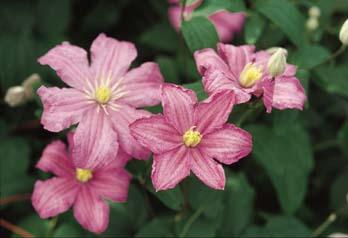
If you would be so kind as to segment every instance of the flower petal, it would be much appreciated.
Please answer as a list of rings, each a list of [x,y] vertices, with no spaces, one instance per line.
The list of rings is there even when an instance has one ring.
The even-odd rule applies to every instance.
[[[172,126],[176,128],[178,132],[183,134],[185,132],[191,127],[192,127],[193,119],[194,106],[197,101],[196,95],[192,90],[186,89],[180,86],[172,84],[164,84],[162,87],[162,100],[163,110],[165,118]]]
[[[106,78],[112,79],[111,84],[113,84],[122,77],[126,73],[132,62],[136,58],[137,54],[136,48],[133,44],[129,42],[119,41],[113,38],[107,36],[102,32],[93,42],[91,46],[91,67],[97,80],[106,80]]]
[[[175,148],[182,144],[182,135],[179,134],[178,131],[169,124],[162,115],[156,115],[148,118],[144,118],[137,120],[133,123],[130,126],[132,136],[135,137],[138,142],[145,147],[150,149],[153,153],[158,154],[166,152]]]
[[[191,149],[189,155],[192,166],[191,167],[193,173],[204,183],[211,188],[223,190],[225,185],[225,176],[223,167],[211,158],[209,158],[205,155],[198,149]]]
[[[131,134],[129,127],[130,124],[136,120],[141,118],[148,117],[151,115],[149,112],[142,110],[138,110],[134,108],[130,107],[126,105],[122,105],[122,107],[117,111],[111,111],[110,116],[111,122],[114,129],[118,135],[120,147],[128,154],[138,159],[144,160],[149,159],[150,151],[142,146],[136,140]]]
[[[199,145],[199,149],[201,150],[203,154],[206,154],[210,157],[216,159],[220,162],[226,164],[231,164],[236,162],[240,159],[246,156],[251,152],[252,146],[252,138],[250,134],[246,131],[231,124],[226,124],[223,128],[206,135],[203,138]]]
[[[43,104],[44,110],[41,118],[41,122],[46,130],[54,132],[58,132],[69,127],[74,124],[78,123],[86,110],[92,106],[85,98],[84,94],[79,91],[72,88],[66,88],[60,89],[56,87],[48,88],[42,86],[36,91],[40,97]]]
[[[234,76],[238,79],[240,74],[244,68],[246,64],[252,61],[254,57],[253,52],[254,54],[255,46],[250,45],[236,46],[226,44],[218,43],[217,48],[218,48],[218,52],[221,58],[228,63],[230,70]]]
[[[32,204],[35,209],[41,218],[46,218],[55,216],[68,210],[74,202],[79,188],[78,184],[70,178],[59,178],[55,177],[44,181],[37,181],[34,186],[32,197]]]
[[[88,185],[94,193],[101,195],[104,198],[112,200],[116,202],[126,202],[128,194],[128,190],[131,178],[130,174],[122,168],[119,168],[106,166],[96,170],[93,174],[93,178]]]
[[[240,32],[242,30],[244,23],[245,17],[244,13],[231,13],[227,11],[217,11],[219,12],[213,14],[209,16],[209,18],[213,23],[215,26],[221,42],[226,42],[230,41],[233,37],[234,33]]]
[[[273,88],[272,107],[282,110],[287,109],[297,109],[302,110],[306,100],[306,96],[303,88],[298,79],[294,77],[279,77],[274,80],[273,84]],[[263,97],[269,97],[266,91]],[[267,112],[271,112],[270,108]],[[265,101],[267,99],[264,99],[264,103]]]
[[[109,222],[109,206],[89,187],[91,186],[86,185],[81,187],[80,191],[76,199],[73,210],[74,210],[74,215],[77,221],[86,229],[92,232],[96,233],[100,233],[106,230]]]
[[[182,180],[190,174],[190,163],[188,159],[188,149],[184,146],[180,147],[172,150],[162,154],[155,154],[152,167],[152,175],[151,173],[152,182],[156,190],[156,191],[169,189],[173,188]]]
[[[55,141],[46,146],[39,161],[36,165],[36,169],[37,168],[45,172],[51,172],[57,176],[62,177],[69,177],[74,176],[74,172],[75,172],[74,166],[72,162],[68,157],[66,145],[61,141]]]
[[[87,53],[84,49],[72,45],[67,42],[65,42],[60,45],[56,46],[43,56],[38,59],[38,62],[43,65],[48,65],[55,70],[58,76],[68,85],[77,89],[83,89],[83,85],[85,85],[87,80],[91,80],[92,76],[89,70],[89,66],[88,62]]]
[[[224,74],[226,78],[227,77],[231,74],[227,64],[226,63],[213,49],[209,48],[206,49],[198,50],[194,52],[194,56],[198,72],[202,75],[204,75],[207,70],[213,70],[211,69],[217,70]]]
[[[121,98],[118,102],[123,102],[135,107],[141,107],[152,106],[160,103],[160,86],[164,81],[159,68],[157,64],[149,62],[141,65],[140,67],[133,69],[127,73],[122,81],[122,85],[124,85],[124,90],[127,92],[125,96]]]
[[[86,112],[83,119],[79,124],[77,128],[74,136],[74,140],[73,157],[76,167],[83,168],[93,169],[107,164],[114,160],[115,156],[118,152],[118,148],[117,133],[113,130],[112,125],[110,120],[110,116],[106,115],[101,108],[98,112],[94,107]]]
[[[225,124],[228,119],[230,113],[231,113],[235,100],[235,96],[233,92],[228,90],[224,90],[226,91],[221,91],[216,93],[211,96],[204,101],[198,104],[198,105],[195,109],[194,116],[196,128],[197,131],[204,135],[218,128],[220,128]]]

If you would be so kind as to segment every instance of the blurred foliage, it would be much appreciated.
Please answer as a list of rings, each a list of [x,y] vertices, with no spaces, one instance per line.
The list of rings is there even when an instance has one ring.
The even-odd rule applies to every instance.
[[[213,191],[193,177],[188,178],[178,187],[173,190],[156,193],[151,184],[150,177],[151,161],[131,161],[127,167],[134,176],[127,203],[111,203],[110,225],[104,236],[169,237],[181,236],[198,237],[228,237],[245,235],[249,237],[292,236],[310,236],[331,212],[339,211],[339,218],[323,233],[336,232],[348,232],[348,214],[346,196],[348,189],[348,49],[336,59],[329,58],[340,46],[338,34],[341,25],[348,15],[348,0],[208,0],[194,12],[192,19],[183,23],[181,33],[177,33],[169,24],[167,16],[168,1],[150,0],[85,1],[79,0],[1,0],[0,5],[0,84],[1,102],[0,113],[1,201],[31,192],[35,180],[48,177],[34,168],[45,145],[56,138],[64,138],[64,133],[53,134],[43,130],[39,122],[41,103],[37,100],[16,108],[10,108],[3,101],[6,90],[11,86],[18,85],[32,73],[39,73],[47,85],[64,86],[52,70],[37,64],[37,58],[62,41],[69,41],[87,49],[92,41],[101,31],[113,37],[134,42],[138,50],[137,64],[148,60],[157,61],[167,82],[181,84],[196,91],[200,99],[206,98],[192,55],[192,51],[206,47],[214,47],[218,39],[214,26],[207,20],[207,16],[218,9],[227,9],[231,11],[245,10],[248,16],[243,32],[233,40],[233,44],[255,44],[259,50],[281,45],[289,50],[289,62],[298,65],[298,76],[306,88],[308,99],[306,108],[303,112],[274,110],[271,115],[255,109],[255,104],[235,106],[230,118],[230,122],[237,122],[254,135],[254,149],[252,155],[233,166],[225,166],[227,181],[225,191]],[[74,219],[71,211],[52,219],[42,220],[35,214],[29,200],[1,204],[1,218],[23,228],[37,237],[97,237],[82,229]],[[321,9],[320,24],[318,29],[309,32],[305,27],[308,8],[315,5]],[[8,230],[0,228],[0,237],[12,236]],[[162,108],[158,106],[148,110],[159,113]]]

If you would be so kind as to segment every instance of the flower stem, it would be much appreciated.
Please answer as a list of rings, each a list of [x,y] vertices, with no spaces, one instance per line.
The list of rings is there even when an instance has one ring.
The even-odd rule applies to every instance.
[[[328,58],[320,64],[315,66],[314,68],[318,68],[317,67],[327,63],[333,60],[337,57],[342,53],[344,52],[347,46],[342,44],[341,47]]]
[[[181,233],[180,233],[179,237],[181,238],[185,237],[191,226],[199,216],[203,213],[205,206],[201,206],[188,220],[184,226]]]
[[[320,236],[324,230],[334,222],[337,218],[336,214],[335,213],[331,213],[333,214],[330,214],[324,222],[313,232],[313,236],[316,237]]]
[[[32,234],[25,230],[20,227],[17,226],[3,219],[0,219],[0,226],[4,228],[21,237],[26,238],[34,238],[34,236]]]
[[[3,206],[10,203],[24,201],[29,200],[31,196],[31,194],[19,194],[17,195],[9,196],[4,198],[0,198],[0,205]]]
[[[247,118],[253,114],[253,113],[261,108],[262,102],[260,99],[256,104],[252,105],[250,105],[250,106],[246,111],[239,119],[236,123],[237,126],[239,127],[245,122]]]

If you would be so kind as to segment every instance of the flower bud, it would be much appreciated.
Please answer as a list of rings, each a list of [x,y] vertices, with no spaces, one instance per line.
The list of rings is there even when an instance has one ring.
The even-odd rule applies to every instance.
[[[23,104],[26,100],[25,92],[25,88],[22,86],[13,86],[15,87],[10,87],[7,91],[4,101],[12,107],[14,107]]]
[[[339,38],[343,45],[348,45],[348,19],[347,19],[342,26],[339,34]]]
[[[34,94],[33,87],[35,87],[35,85],[41,84],[41,78],[37,73],[33,73],[35,74],[30,75],[22,84],[25,90],[25,95],[28,100],[34,98]]]
[[[318,19],[314,17],[310,17],[307,21],[306,24],[306,28],[311,31],[313,31],[317,29],[319,25],[319,23]]]
[[[321,14],[320,8],[316,6],[313,6],[309,8],[308,14],[310,17],[311,18],[319,18]]]
[[[287,52],[285,49],[281,48],[279,48],[270,58],[267,65],[269,73],[270,73],[272,77],[276,77],[284,73],[284,72],[286,68],[286,62]]]

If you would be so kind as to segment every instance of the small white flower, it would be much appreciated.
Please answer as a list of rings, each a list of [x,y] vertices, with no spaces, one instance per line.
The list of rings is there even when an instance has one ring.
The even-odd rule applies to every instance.
[[[308,15],[312,18],[319,18],[321,14],[321,12],[320,8],[316,6],[311,6],[313,7],[310,7],[308,11]]]
[[[319,23],[318,18],[312,17],[311,17],[307,20],[306,25],[307,29],[311,31],[313,31],[317,29],[319,25]]]
[[[286,62],[287,52],[286,50],[282,48],[278,48],[274,54],[269,59],[267,67],[268,67],[268,70],[272,77],[276,77],[284,73],[284,72],[286,68]]]
[[[348,45],[348,19],[347,19],[342,26],[339,34],[339,38],[343,45]]]

